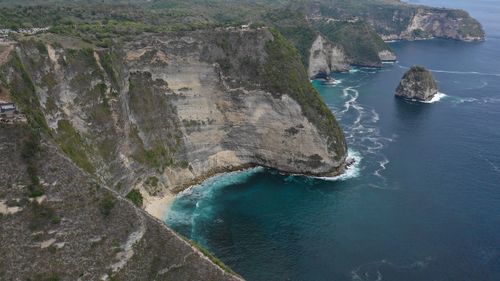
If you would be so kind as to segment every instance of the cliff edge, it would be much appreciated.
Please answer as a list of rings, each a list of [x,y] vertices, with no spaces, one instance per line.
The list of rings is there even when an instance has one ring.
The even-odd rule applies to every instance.
[[[8,279],[21,278],[75,280],[113,280],[121,278],[143,280],[241,280],[218,261],[204,254],[157,220],[124,198],[131,191],[140,193],[145,200],[133,201],[138,207],[147,206],[217,173],[258,165],[275,168],[285,172],[315,175],[336,175],[343,172],[347,149],[343,133],[334,116],[311,85],[298,53],[278,32],[264,28],[239,30],[221,29],[147,34],[134,37],[123,45],[100,49],[79,39],[49,33],[21,36],[1,48],[0,81],[3,95],[8,96],[28,119],[26,124],[0,124],[1,176],[7,180],[0,185],[2,256],[9,257],[9,264],[17,264],[15,270],[0,262],[0,275]],[[162,211],[150,213],[161,218]]]
[[[336,175],[342,172],[347,150],[342,130],[332,114],[310,83],[297,51],[277,32],[264,28],[244,30],[232,30],[222,28],[213,30],[161,33],[135,37],[126,44],[109,48],[96,48],[78,39],[50,34],[22,37],[15,43],[8,62],[2,66],[3,82],[20,106],[49,132],[64,152],[85,171],[96,176],[120,193],[125,194],[135,187],[148,196],[161,197],[166,193],[175,193],[216,173],[257,165],[275,168],[285,172],[315,175]]]

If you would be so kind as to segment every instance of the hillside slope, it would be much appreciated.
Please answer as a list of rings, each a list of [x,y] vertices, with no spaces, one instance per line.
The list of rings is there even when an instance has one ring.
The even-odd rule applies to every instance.
[[[0,125],[0,177],[4,179],[0,183],[0,280],[214,280],[241,280],[241,278],[225,271],[165,225],[111,191],[73,164],[50,139],[37,137],[27,125]]]

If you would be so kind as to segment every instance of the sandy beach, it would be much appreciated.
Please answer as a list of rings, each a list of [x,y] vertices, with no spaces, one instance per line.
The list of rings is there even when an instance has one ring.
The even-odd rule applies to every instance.
[[[145,209],[148,213],[157,218],[163,221],[169,209],[175,198],[175,195],[167,191],[164,195],[160,196],[148,196],[144,194]]]

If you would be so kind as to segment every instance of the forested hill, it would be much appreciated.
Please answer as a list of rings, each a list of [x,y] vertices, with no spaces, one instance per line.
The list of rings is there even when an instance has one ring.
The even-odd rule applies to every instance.
[[[160,32],[181,30],[210,29],[217,27],[238,26],[250,23],[256,26],[265,25],[275,27],[289,39],[299,51],[305,64],[309,63],[309,50],[316,36],[320,33],[344,50],[348,57],[348,63],[359,64],[372,63],[373,55],[349,51],[351,41],[357,41],[363,45],[368,40],[373,40],[366,49],[376,53],[389,48],[380,44],[369,32],[377,33],[382,39],[389,40],[402,39],[406,40],[423,39],[437,37],[471,41],[484,40],[485,35],[480,23],[461,10],[441,9],[407,4],[396,0],[337,0],[301,1],[297,0],[267,1],[189,0],[185,1],[175,0],[170,1],[162,0],[151,1],[145,0],[43,0],[39,1],[27,0],[6,0],[0,2],[0,28],[22,28],[51,26],[51,32],[79,37],[100,47],[108,47],[114,42],[126,41],[134,35],[146,32]],[[350,32],[335,36],[323,31],[335,29],[339,22],[348,24],[355,23],[359,26],[345,28]],[[355,33],[359,31],[367,34],[361,35]]]

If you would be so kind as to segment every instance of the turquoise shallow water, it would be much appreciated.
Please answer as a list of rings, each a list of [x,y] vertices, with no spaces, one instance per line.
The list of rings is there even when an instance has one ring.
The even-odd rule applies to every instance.
[[[327,86],[315,81],[315,85],[345,130],[351,154],[359,158],[358,165],[345,177],[332,181],[285,175],[263,168],[259,168],[214,178],[199,187],[188,190],[176,199],[165,221],[179,232],[201,243],[248,280],[479,280],[500,280],[500,34],[499,21],[494,15],[500,14],[500,4],[495,1],[429,1],[425,4],[457,6],[467,9],[484,23],[489,36],[485,43],[468,43],[440,40],[398,43],[391,44],[399,58],[398,63],[379,69],[362,68],[334,76],[342,82],[335,86]],[[406,69],[413,64],[423,64],[432,70],[445,97],[432,104],[406,102],[393,98],[394,90]]]

